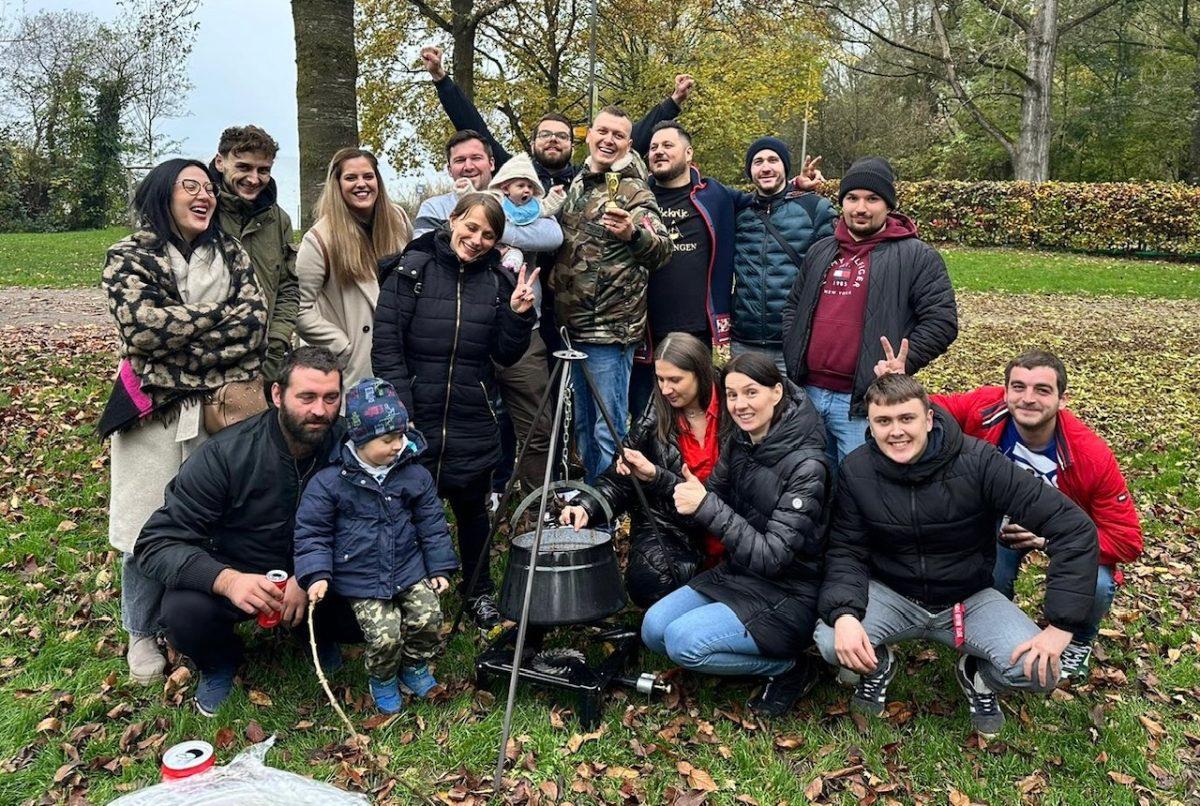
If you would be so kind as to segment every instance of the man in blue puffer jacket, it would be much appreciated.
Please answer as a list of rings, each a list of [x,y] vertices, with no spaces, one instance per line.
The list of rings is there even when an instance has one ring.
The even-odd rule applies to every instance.
[[[814,193],[796,193],[787,180],[790,169],[790,151],[781,140],[770,136],[757,139],[747,151],[745,162],[746,173],[756,186],[748,205],[737,204],[735,248],[733,261],[735,281],[732,316],[732,355],[754,350],[770,354],[782,371],[786,371],[782,353],[782,312],[789,293],[798,275],[808,248],[819,239],[832,235],[836,214],[829,200]]]
[[[318,473],[306,488],[296,517],[295,562],[297,580],[319,602],[331,584],[336,594],[348,600],[368,643],[365,658],[372,694],[381,712],[394,713],[400,709],[399,686],[423,698],[437,685],[426,665],[439,648],[440,609],[437,595],[449,589],[448,577],[458,568],[441,502],[431,473],[415,460],[427,446],[420,432],[409,427],[408,414],[393,385],[378,378],[365,378],[349,390],[346,399],[348,437],[331,465]]]

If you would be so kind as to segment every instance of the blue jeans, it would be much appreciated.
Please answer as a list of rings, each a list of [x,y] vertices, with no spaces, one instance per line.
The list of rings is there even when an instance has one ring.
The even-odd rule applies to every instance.
[[[826,449],[831,465],[835,470],[848,453],[865,443],[868,424],[866,418],[850,416],[851,394],[831,391],[813,386],[806,386],[805,391],[824,422],[826,430]]]
[[[642,626],[642,641],[653,651],[664,654],[681,667],[714,675],[738,676],[743,675],[770,676],[779,675],[791,669],[795,660],[764,657],[745,627],[730,608],[685,585],[657,602],[646,612]]]
[[[1075,633],[1072,640],[1076,643],[1090,645],[1097,636],[1101,622],[1108,614],[1115,596],[1116,586],[1113,566],[1098,565],[1096,589],[1093,607],[1088,616],[1087,625],[1084,629]],[[998,544],[994,569],[994,587],[1011,600],[1014,595],[1014,588],[1021,564],[1029,550],[1020,551]]]
[[[613,463],[617,443],[626,435],[628,415],[628,392],[635,346],[584,344],[576,346],[589,357],[572,365],[572,382],[574,391],[573,414],[576,442],[585,470],[586,481],[590,484]],[[586,365],[601,397],[601,401],[619,433],[610,433],[585,380],[581,364]]]

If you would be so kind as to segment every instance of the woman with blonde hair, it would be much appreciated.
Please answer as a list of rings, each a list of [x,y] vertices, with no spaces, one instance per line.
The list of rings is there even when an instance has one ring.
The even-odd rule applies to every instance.
[[[378,259],[402,251],[412,238],[412,227],[406,213],[388,198],[375,155],[360,148],[344,148],[335,153],[330,162],[325,185],[317,204],[317,220],[302,240],[295,265],[301,290],[296,333],[307,344],[328,347],[338,358],[343,368],[343,388],[348,388],[362,378],[372,376],[371,353],[374,316],[380,285]]]

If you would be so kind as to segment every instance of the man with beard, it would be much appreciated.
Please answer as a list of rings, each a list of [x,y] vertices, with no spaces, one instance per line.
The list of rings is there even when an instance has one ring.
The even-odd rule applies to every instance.
[[[574,143],[571,122],[559,113],[548,113],[535,123],[530,152],[537,172],[547,192],[554,186],[566,186],[584,167],[571,164]],[[485,138],[495,158],[495,169],[501,167],[511,156],[494,137],[476,107],[462,92],[444,70],[441,48],[426,45],[420,53],[424,68],[429,72],[444,110],[453,125],[460,130],[474,130]],[[692,75],[676,75],[673,93],[632,127],[632,146],[639,155],[646,155],[652,130],[659,122],[677,117],[694,84]]]
[[[227,128],[221,135],[216,156],[209,166],[209,172],[218,191],[218,221],[222,230],[238,239],[248,254],[268,308],[268,352],[262,375],[268,382],[274,380],[288,351],[298,315],[299,287],[295,267],[296,254],[290,217],[277,203],[277,188],[271,172],[278,149],[278,143],[259,126],[250,125]]]
[[[166,490],[164,505],[148,519],[135,545],[135,557],[144,573],[166,586],[159,617],[171,646],[194,662],[200,674],[195,700],[202,715],[213,716],[229,695],[243,650],[234,625],[262,614],[279,614],[283,626],[299,628],[306,616],[307,596],[293,575],[293,537],[295,514],[304,485],[325,466],[346,429],[337,419],[341,397],[341,373],[333,353],[322,347],[301,347],[288,356],[270,392],[276,407],[219,432],[186,461]],[[321,663],[326,672],[341,665],[339,642],[359,642],[362,636],[347,602],[327,597],[315,617]],[[275,569],[289,575],[282,591],[265,575]],[[297,629],[298,640],[307,637]]]
[[[875,378],[875,364],[884,357],[881,336],[895,346],[907,339],[904,371],[911,375],[945,352],[958,334],[958,322],[954,292],[943,259],[935,249],[919,239],[915,223],[896,210],[895,178],[890,163],[879,157],[865,157],[854,162],[840,182],[839,199],[843,210],[832,235],[811,246],[782,309],[783,354],[789,378],[805,388],[825,423],[829,456],[833,467],[867,439],[865,391]]]
[[[656,343],[672,332],[686,332],[705,343],[728,344],[729,336],[736,199],[744,194],[732,190],[710,177],[704,177],[693,164],[692,136],[677,120],[667,120],[653,127],[648,154],[649,182],[673,247],[667,264],[650,275],[647,294],[648,308],[647,333],[643,348],[637,352],[631,375],[629,401],[635,419],[647,405],[656,380],[652,357]]]
[[[1066,402],[1067,372],[1058,356],[1043,350],[1030,350],[1011,360],[1005,368],[1004,386],[987,386],[965,393],[930,396],[933,402],[946,410],[966,433],[994,445],[1008,458],[1075,502],[1095,522],[1099,540],[1099,563],[1097,571],[1095,603],[1081,629],[1076,630],[1062,655],[1062,678],[1086,679],[1094,641],[1123,578],[1117,562],[1133,562],[1143,551],[1143,538],[1137,511],[1111,447],[1062,405]],[[1031,551],[1046,551],[1047,539],[1008,519],[999,531],[993,586],[1011,599],[1022,562]],[[897,354],[895,369],[901,369],[905,358]],[[886,364],[879,371],[888,372]]]

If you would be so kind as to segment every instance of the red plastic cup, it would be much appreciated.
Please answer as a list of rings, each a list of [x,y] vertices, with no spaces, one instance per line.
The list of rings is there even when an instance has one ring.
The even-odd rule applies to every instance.
[[[260,612],[257,618],[257,622],[260,627],[268,629],[273,628],[278,625],[281,619],[281,612],[272,610],[265,613]],[[272,570],[266,574],[267,579],[274,584],[282,591],[286,588],[288,578],[288,574],[284,571],[280,570]]]
[[[160,769],[163,781],[179,780],[211,769],[215,763],[215,755],[212,745],[203,741],[187,741],[173,746],[164,753]]]

